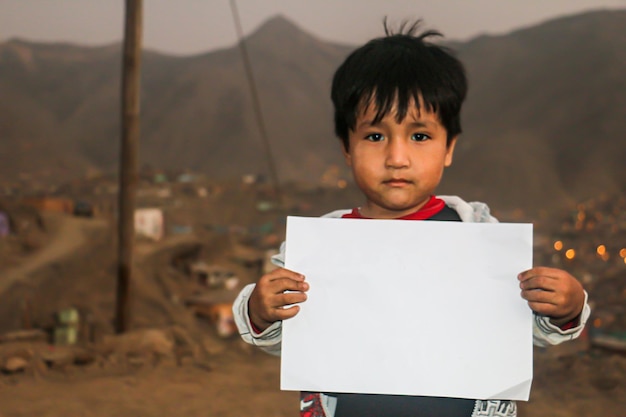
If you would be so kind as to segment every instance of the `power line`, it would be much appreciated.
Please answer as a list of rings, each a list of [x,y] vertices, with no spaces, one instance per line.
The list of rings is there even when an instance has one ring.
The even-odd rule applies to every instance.
[[[245,41],[240,21],[238,9],[236,4],[236,0],[231,0],[230,2],[233,18],[238,39],[238,44],[241,52],[245,70],[251,92],[255,114],[268,164],[272,184],[278,201],[282,203],[282,195],[278,178],[275,161],[274,160],[270,142],[267,134],[261,109],[260,102]]]

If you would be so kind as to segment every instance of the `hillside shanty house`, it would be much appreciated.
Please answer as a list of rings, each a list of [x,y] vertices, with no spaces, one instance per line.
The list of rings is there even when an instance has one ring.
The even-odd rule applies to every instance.
[[[29,198],[25,198],[22,202],[24,204],[35,208],[41,211],[56,212],[69,214],[73,214],[74,209],[74,205],[73,201],[65,198],[53,197],[33,197]]]
[[[135,235],[157,241],[161,240],[164,235],[164,219],[163,210],[156,208],[143,208],[135,210],[134,221]]]

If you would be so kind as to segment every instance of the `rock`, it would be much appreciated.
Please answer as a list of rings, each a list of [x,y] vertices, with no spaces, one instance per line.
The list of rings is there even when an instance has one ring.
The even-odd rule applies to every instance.
[[[39,356],[45,363],[54,368],[63,368],[68,366],[74,363],[75,355],[74,349],[69,346],[50,346],[45,349],[43,349],[39,352]]]
[[[22,357],[18,356],[13,356],[6,359],[0,368],[3,372],[11,374],[20,372],[24,371],[29,368],[29,361]]]
[[[232,302],[224,302],[222,303],[198,303],[192,306],[195,315],[208,319],[214,327],[218,336],[221,338],[231,338],[239,334],[234,320],[232,308]]]
[[[173,354],[175,344],[173,338],[166,331],[158,329],[144,329],[133,331],[119,335],[104,336],[103,344],[107,350],[113,351],[117,353],[127,355],[131,354],[135,355],[140,354],[155,354],[159,356],[169,356]]]

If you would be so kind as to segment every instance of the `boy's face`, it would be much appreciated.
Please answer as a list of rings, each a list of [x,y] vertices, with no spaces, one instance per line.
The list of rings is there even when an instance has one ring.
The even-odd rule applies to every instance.
[[[440,122],[437,114],[428,111],[421,105],[419,112],[414,104],[400,124],[396,121],[394,109],[378,123],[372,125],[377,109],[369,107],[358,117],[354,131],[349,132],[349,151],[343,150],[347,164],[351,167],[356,184],[366,196],[366,203],[361,209],[361,214],[366,217],[377,218],[395,218],[404,216],[420,209],[429,199],[440,182],[444,168],[451,165],[456,138],[447,145],[447,133],[445,128]]]

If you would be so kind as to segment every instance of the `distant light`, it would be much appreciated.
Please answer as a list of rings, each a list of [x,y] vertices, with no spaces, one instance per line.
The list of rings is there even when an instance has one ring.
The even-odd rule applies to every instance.
[[[603,256],[606,252],[606,246],[604,245],[599,245],[596,250],[597,254],[601,256]]]
[[[565,253],[565,257],[570,260],[574,259],[576,255],[576,253],[574,249],[568,249]]]
[[[584,211],[579,211],[577,215],[578,222],[579,221],[584,221],[586,216]]]
[[[593,322],[593,326],[597,328],[602,326],[602,320],[600,318],[596,318]]]
[[[558,251],[561,251],[563,248],[563,242],[561,241],[558,241],[554,242],[554,249]]]
[[[347,181],[342,179],[341,179],[337,181],[337,187],[341,189],[345,189],[347,186]]]
[[[626,248],[622,248],[619,253],[620,257],[625,258],[626,258]]]

